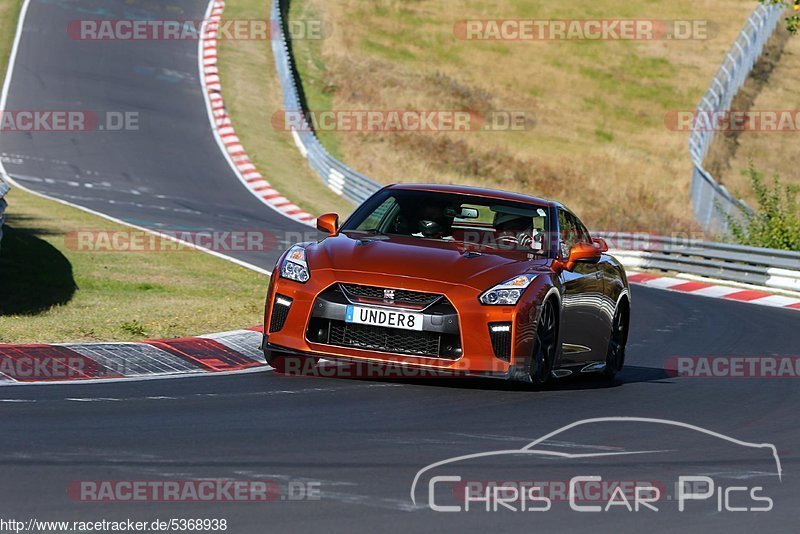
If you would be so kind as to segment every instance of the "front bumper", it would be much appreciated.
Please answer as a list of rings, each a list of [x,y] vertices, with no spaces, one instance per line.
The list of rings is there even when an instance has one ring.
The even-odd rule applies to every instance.
[[[372,379],[395,378],[407,379],[430,378],[437,379],[460,378],[487,378],[530,382],[530,377],[520,368],[510,366],[506,371],[485,371],[466,369],[443,368],[424,366],[411,362],[388,362],[373,358],[357,358],[340,355],[333,356],[310,352],[303,352],[273,344],[269,342],[269,337],[265,334],[260,348],[265,352],[279,353],[291,357],[298,357],[319,360],[331,360],[346,367],[325,368],[311,367],[301,362],[296,367],[288,366],[285,372],[289,374],[308,375],[330,378],[367,378]]]
[[[334,360],[367,361],[482,375],[517,376],[527,364],[527,355],[532,353],[538,308],[532,303],[521,302],[517,307],[483,306],[478,301],[481,292],[468,286],[380,274],[344,273],[327,270],[317,270],[305,285],[276,276],[272,276],[265,315],[264,349]],[[457,341],[457,349],[437,356],[403,353],[347,346],[337,346],[327,343],[327,338],[310,334],[318,319],[342,321],[348,303],[329,298],[318,298],[340,283],[371,286],[443,295],[456,313],[437,315],[426,309],[424,333],[409,331],[409,335],[425,336],[433,333]],[[497,357],[490,333],[490,325],[499,323],[511,325],[511,347],[508,362]],[[270,322],[277,294],[291,302],[280,329],[272,332]]]

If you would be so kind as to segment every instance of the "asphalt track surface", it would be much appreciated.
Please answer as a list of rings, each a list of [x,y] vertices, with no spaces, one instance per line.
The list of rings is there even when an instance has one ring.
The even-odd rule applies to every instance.
[[[34,0],[30,2],[6,105],[7,110],[89,110],[102,119],[109,113],[138,113],[138,130],[112,130],[108,129],[73,132],[3,132],[0,136],[0,149],[7,172],[22,186],[150,229],[180,231],[271,231],[280,242],[310,228],[276,213],[247,191],[234,174],[213,137],[200,84],[196,40],[115,42],[74,40],[67,30],[69,22],[81,19],[204,19],[205,1],[127,2],[120,0]],[[269,270],[284,247],[278,244],[267,251],[237,251],[229,255]]]
[[[482,380],[285,377],[270,371],[234,376],[59,386],[12,386],[0,388],[0,519],[68,520],[206,518],[228,519],[228,532],[351,531],[565,531],[617,532],[702,530],[707,532],[792,531],[800,521],[799,379],[672,378],[663,368],[672,356],[798,356],[800,333],[797,312],[635,287],[627,367],[612,385],[590,380],[563,380],[544,392]],[[124,15],[123,2],[35,2],[31,4],[9,99],[9,109],[79,106],[94,109],[140,109],[147,133],[115,132],[76,136],[56,134],[0,138],[4,152],[25,156],[18,166],[5,164],[15,177],[51,178],[50,182],[27,180],[28,187],[143,225],[229,228],[242,223],[280,229],[293,224],[271,212],[241,188],[211,138],[197,78],[195,43],[72,43],[60,34],[68,21],[81,16],[112,17]],[[569,460],[503,456],[445,473],[473,480],[565,481],[575,476],[599,474],[610,480],[671,482],[677,475],[709,475],[720,486],[761,486],[774,503],[772,512],[719,512],[716,499],[692,503],[681,513],[673,499],[659,503],[660,511],[580,513],[557,501],[548,512],[436,512],[410,499],[411,484],[418,471],[431,463],[466,454],[518,448],[562,426],[587,418],[611,416],[661,418],[696,425],[746,442],[775,444],[784,473],[780,481],[770,454],[671,427],[639,423],[596,425],[555,437],[549,445],[561,451],[659,451],[597,459]],[[66,491],[76,481],[181,481],[220,478],[271,481],[286,495],[288,484],[318,483],[319,500],[281,499],[267,503],[79,502]],[[64,185],[89,170],[110,187],[86,188]],[[189,19],[202,17],[203,3],[179,2]],[[154,205],[197,210],[201,215],[158,209]]]

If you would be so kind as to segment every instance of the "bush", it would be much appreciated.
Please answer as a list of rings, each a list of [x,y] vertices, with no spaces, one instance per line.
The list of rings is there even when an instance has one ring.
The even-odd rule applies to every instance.
[[[786,7],[792,6],[795,11],[800,10],[800,0],[760,0],[762,3],[767,5],[774,4],[780,5]],[[797,34],[800,30],[800,15],[793,15],[786,18],[786,28],[793,34]]]
[[[740,244],[759,247],[800,251],[800,205],[798,201],[800,187],[782,184],[778,175],[774,176],[772,185],[765,183],[764,177],[751,164],[744,174],[748,175],[757,200],[758,206],[754,213],[745,215],[744,219],[738,219],[726,214],[732,238]]]

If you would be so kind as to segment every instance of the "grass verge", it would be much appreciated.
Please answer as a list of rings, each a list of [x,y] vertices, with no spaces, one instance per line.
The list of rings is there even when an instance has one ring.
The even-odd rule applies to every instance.
[[[147,338],[169,338],[249,327],[260,323],[267,277],[204,253],[189,250],[166,252],[98,252],[80,251],[69,245],[68,235],[78,230],[123,231],[129,228],[14,188],[8,195],[9,208],[0,258],[0,343],[91,341],[132,341]]]

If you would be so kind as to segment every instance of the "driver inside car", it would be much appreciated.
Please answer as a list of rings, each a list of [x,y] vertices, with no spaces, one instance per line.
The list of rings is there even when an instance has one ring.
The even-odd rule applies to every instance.
[[[504,248],[526,248],[538,250],[542,248],[541,240],[542,236],[538,231],[533,228],[533,221],[531,217],[520,216],[508,213],[497,213],[493,225],[496,231],[495,238],[499,247]]]
[[[453,239],[452,234],[453,217],[448,216],[446,206],[430,204],[424,206],[418,216],[417,220],[418,232],[411,234],[415,237],[419,237],[431,239],[440,239],[449,240]]]

